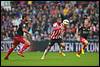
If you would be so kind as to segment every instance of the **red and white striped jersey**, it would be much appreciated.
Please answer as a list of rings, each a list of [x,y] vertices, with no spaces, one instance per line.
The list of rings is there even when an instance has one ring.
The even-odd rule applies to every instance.
[[[51,39],[57,39],[61,38],[64,32],[65,32],[65,28],[61,23],[57,22],[56,21],[53,25],[53,30],[50,36]]]

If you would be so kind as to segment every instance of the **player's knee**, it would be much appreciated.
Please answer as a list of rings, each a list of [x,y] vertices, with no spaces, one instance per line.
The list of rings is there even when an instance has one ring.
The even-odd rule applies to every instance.
[[[88,45],[88,41],[86,40],[85,39],[82,43],[85,45]]]
[[[28,41],[24,43],[27,45],[30,46],[32,44]]]
[[[84,45],[88,45],[88,41],[86,39],[84,43],[86,44]]]
[[[51,46],[48,46],[47,49],[50,50]]]
[[[31,44],[29,41],[28,43],[29,47]]]
[[[61,43],[61,47],[65,48],[63,47],[65,47],[64,43]]]

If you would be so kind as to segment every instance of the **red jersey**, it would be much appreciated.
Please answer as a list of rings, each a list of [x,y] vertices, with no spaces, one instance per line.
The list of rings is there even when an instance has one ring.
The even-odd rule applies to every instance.
[[[58,22],[55,22],[53,25],[53,30],[50,36],[51,39],[57,39],[61,38],[63,33],[65,32],[65,27],[63,26],[64,25]]]

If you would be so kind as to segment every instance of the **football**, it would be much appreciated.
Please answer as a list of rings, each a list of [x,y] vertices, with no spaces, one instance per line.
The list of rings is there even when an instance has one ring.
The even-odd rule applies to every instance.
[[[65,19],[64,21],[63,19],[63,24],[69,24],[69,20]]]

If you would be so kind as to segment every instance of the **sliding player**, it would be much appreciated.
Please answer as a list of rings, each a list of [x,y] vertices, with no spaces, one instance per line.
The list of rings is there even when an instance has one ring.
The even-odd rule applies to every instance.
[[[79,58],[81,53],[84,54],[84,49],[87,47],[88,43],[87,39],[91,32],[90,29],[90,20],[89,19],[85,19],[84,22],[83,27],[79,28],[79,31],[77,28],[76,36],[77,40],[81,42],[83,46],[76,54],[77,58],[78,56]]]
[[[18,45],[20,44],[18,43],[23,43],[24,44],[22,48],[22,49],[19,50],[18,55],[24,57],[23,52],[30,46],[30,42],[24,37],[23,36],[24,32],[30,35],[31,37],[31,35],[26,28],[28,27],[28,23],[29,17],[28,15],[23,15],[23,18],[20,24],[19,23],[18,31],[17,29],[16,34],[13,39],[13,47],[10,48],[7,53],[4,59],[8,59],[9,56],[13,51],[16,47]]]
[[[59,20],[53,24],[53,31],[50,36],[50,41],[48,46],[45,50],[43,56],[42,55],[41,59],[44,59],[46,55],[51,48],[54,44],[54,43],[58,43],[58,45],[59,45],[61,49],[60,54],[62,54],[64,57],[65,55],[62,50],[63,49],[65,48],[64,42],[61,37],[62,37],[62,33],[65,33],[63,32],[67,29],[65,29],[69,21],[68,20],[64,20],[63,24],[62,22],[61,24],[61,20],[58,19],[60,18],[56,19]]]

